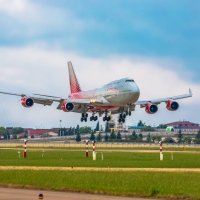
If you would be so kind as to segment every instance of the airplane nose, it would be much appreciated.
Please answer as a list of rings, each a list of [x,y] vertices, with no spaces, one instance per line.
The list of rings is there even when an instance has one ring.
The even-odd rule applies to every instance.
[[[140,93],[140,92],[139,88],[135,82],[132,87],[131,91],[135,98],[136,96],[138,100]]]

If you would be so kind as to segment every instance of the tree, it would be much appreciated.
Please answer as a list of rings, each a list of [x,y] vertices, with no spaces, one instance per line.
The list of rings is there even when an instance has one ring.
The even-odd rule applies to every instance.
[[[130,137],[131,140],[136,141],[137,140],[137,136],[135,130],[132,132],[132,135]]]
[[[85,126],[86,127],[81,127],[79,128],[80,134],[84,134],[91,133],[92,130],[91,127]]]
[[[79,131],[76,136],[76,141],[79,142],[81,141],[81,137]]]
[[[6,133],[6,129],[4,127],[0,127],[0,135],[5,135]]]
[[[150,126],[144,126],[141,130],[141,131],[146,132],[150,132],[155,131],[155,128],[154,128]]]
[[[95,136],[93,130],[90,137],[91,142],[92,141],[95,141]]]
[[[145,122],[144,124],[140,119],[137,125],[138,126],[145,126]]]
[[[182,143],[183,137],[181,129],[179,129],[178,136],[177,135],[178,139],[178,143]]]
[[[200,130],[199,130],[196,136],[196,138],[200,139]]]
[[[167,127],[167,125],[163,124],[159,124],[161,125],[157,126],[157,128],[162,129],[166,129]]]
[[[117,136],[117,140],[121,140],[122,139],[120,131],[118,131]]]
[[[98,121],[96,125],[95,132],[100,130],[99,121]]]
[[[142,136],[141,132],[138,136],[137,140],[138,142],[142,142],[143,138],[143,134]]]
[[[105,131],[106,133],[110,132],[109,125],[107,121],[105,127]]]
[[[77,125],[75,130],[75,134],[79,133],[79,129],[80,129],[79,125]]]
[[[191,144],[192,140],[192,138],[188,136],[189,137],[186,137],[182,140],[184,140],[184,143],[189,144]]]
[[[168,137],[164,139],[164,143],[174,143],[176,142],[172,139],[174,138]]]
[[[160,140],[161,142],[161,136],[157,135],[159,136],[156,136],[155,141],[159,142]]]
[[[151,143],[152,139],[150,133],[147,135],[146,141],[149,143]]]
[[[97,136],[97,141],[99,141],[99,143],[102,139],[101,133],[99,132]]]
[[[16,135],[20,133],[24,132],[24,129],[20,127],[16,127],[12,129],[12,134]]]
[[[157,136],[153,135],[152,138],[151,138],[153,143],[155,143],[156,137]]]
[[[200,130],[199,130],[196,136],[194,141],[196,144],[200,144]]]
[[[108,142],[109,137],[107,133],[106,133],[104,138],[106,142],[107,140]]]
[[[113,140],[117,139],[116,138],[116,134],[114,132],[114,130],[113,130],[110,135],[110,139]]]

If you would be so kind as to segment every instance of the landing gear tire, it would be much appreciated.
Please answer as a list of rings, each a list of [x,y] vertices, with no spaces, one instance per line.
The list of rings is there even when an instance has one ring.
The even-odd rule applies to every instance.
[[[103,119],[103,121],[110,121],[111,119],[111,117],[109,116],[104,116]]]
[[[126,115],[126,113],[120,113],[118,121],[119,123],[123,122],[121,123],[125,123]]]
[[[87,121],[88,114],[86,113],[82,113],[81,118],[81,122],[85,121],[86,123]]]
[[[90,119],[90,121],[97,121],[98,117],[96,116],[91,116]]]

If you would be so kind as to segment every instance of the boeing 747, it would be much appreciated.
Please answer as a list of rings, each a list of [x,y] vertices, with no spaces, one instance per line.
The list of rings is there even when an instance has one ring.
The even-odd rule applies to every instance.
[[[118,122],[124,123],[127,116],[130,116],[132,111],[134,111],[136,106],[140,106],[140,107],[145,109],[148,114],[155,114],[158,110],[158,104],[162,103],[166,103],[166,108],[170,111],[176,111],[179,107],[177,100],[185,98],[192,97],[192,93],[190,89],[188,94],[186,94],[157,99],[151,99],[142,101],[138,101],[140,94],[139,88],[135,82],[132,78],[123,78],[109,83],[98,89],[91,90],[87,91],[82,91],[75,73],[71,62],[68,62],[69,79],[70,83],[70,88],[71,92],[68,98],[64,98],[46,95],[40,94],[33,94],[32,96],[28,96],[24,94],[18,94],[6,92],[0,92],[2,94],[12,95],[21,97],[21,103],[23,107],[29,108],[36,104],[48,105],[49,107],[54,102],[58,103],[57,109],[61,110],[65,112],[72,112],[81,113],[81,122],[87,122],[88,117],[88,113],[91,113],[90,121],[96,121],[99,117],[96,115],[103,116],[103,121],[110,121],[111,115],[115,114],[119,114]]]

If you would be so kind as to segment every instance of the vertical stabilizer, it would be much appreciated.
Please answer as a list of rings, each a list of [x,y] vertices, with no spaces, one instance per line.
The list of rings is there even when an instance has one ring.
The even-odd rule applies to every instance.
[[[74,71],[73,66],[70,60],[68,63],[69,78],[70,84],[71,93],[74,93],[81,92],[81,89],[77,79],[76,75]]]

